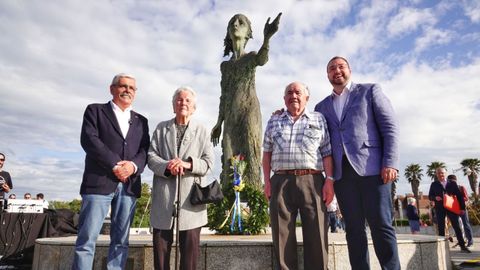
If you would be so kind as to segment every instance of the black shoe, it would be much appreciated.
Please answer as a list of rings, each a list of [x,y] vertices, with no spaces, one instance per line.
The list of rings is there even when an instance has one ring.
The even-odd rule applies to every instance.
[[[461,246],[461,251],[467,253],[471,253],[471,252],[467,247],[463,246],[462,248]]]
[[[448,240],[453,243],[453,239],[450,235],[450,237],[448,237]]]

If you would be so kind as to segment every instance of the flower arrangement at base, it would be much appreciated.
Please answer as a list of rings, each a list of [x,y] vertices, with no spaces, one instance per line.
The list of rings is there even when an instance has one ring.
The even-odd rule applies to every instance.
[[[242,155],[236,155],[231,158],[231,172],[228,181],[222,180],[222,190],[225,198],[222,202],[208,206],[208,210],[209,228],[220,234],[257,234],[264,233],[265,229],[269,222],[268,207],[268,202],[262,190],[248,183],[243,178],[243,173],[248,165]]]

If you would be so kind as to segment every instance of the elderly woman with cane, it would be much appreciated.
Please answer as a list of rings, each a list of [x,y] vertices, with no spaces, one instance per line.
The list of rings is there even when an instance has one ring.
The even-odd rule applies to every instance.
[[[207,223],[207,214],[206,205],[192,205],[189,198],[191,189],[195,181],[200,181],[212,167],[214,159],[213,147],[210,141],[209,133],[205,127],[190,118],[196,109],[196,95],[192,88],[186,87],[180,87],[175,91],[172,101],[175,118],[159,123],[153,134],[148,156],[148,166],[154,173],[152,196],[151,225],[153,229],[154,269],[170,269],[170,256],[174,229],[177,225],[179,232],[176,236],[180,243],[180,268],[184,270],[195,270],[199,253],[200,229]]]

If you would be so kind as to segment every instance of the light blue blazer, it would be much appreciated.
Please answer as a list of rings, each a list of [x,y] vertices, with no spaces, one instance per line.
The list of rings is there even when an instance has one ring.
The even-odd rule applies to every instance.
[[[315,110],[322,113],[327,121],[330,136],[334,162],[334,177],[336,181],[342,178],[342,156],[345,154],[352,166],[359,175],[364,176],[379,175],[382,167],[390,167],[398,169],[398,142],[399,132],[396,118],[391,104],[389,100],[382,91],[378,84],[358,84],[352,83],[349,97],[345,105],[340,122],[337,117],[333,105],[333,99],[332,95],[328,96],[315,106]]]

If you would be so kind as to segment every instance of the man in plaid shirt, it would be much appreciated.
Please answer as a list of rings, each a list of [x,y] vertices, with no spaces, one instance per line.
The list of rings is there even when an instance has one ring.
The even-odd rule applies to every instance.
[[[285,88],[284,99],[287,110],[280,114],[274,114],[268,122],[264,137],[263,148],[263,168],[265,185],[264,190],[266,195],[270,200],[270,213],[275,256],[280,269],[298,269],[295,230],[297,213],[300,213],[304,238],[304,269],[327,269],[328,261],[327,247],[328,221],[326,217],[326,205],[330,204],[334,196],[332,176],[333,172],[330,141],[326,121],[322,114],[306,110],[306,105],[309,98],[309,91],[305,84],[298,82],[292,82]],[[274,175],[270,176],[273,170]]]

